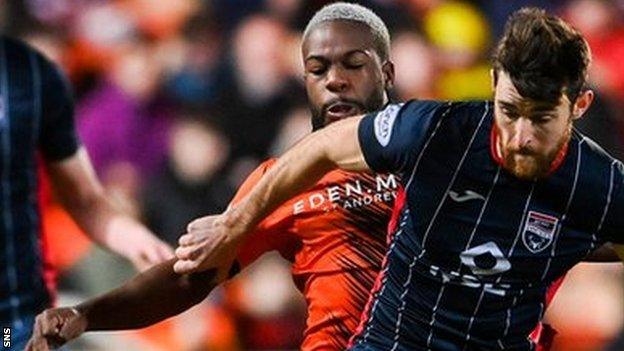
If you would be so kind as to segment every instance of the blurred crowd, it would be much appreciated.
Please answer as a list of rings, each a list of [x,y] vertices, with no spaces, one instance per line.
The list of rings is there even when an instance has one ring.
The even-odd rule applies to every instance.
[[[312,129],[302,82],[301,33],[311,15],[329,0],[14,0],[0,3],[3,31],[35,46],[64,69],[74,89],[77,129],[101,179],[120,206],[144,221],[173,246],[191,218],[223,211],[240,183],[264,158],[279,154]],[[510,0],[504,1],[372,0],[358,2],[371,8],[385,20],[392,33],[392,58],[396,67],[395,101],[413,98],[476,99],[491,97],[489,56],[509,13],[523,6],[536,5],[561,15],[585,34],[594,55],[589,85],[597,91],[597,101],[578,127],[621,160],[624,156],[624,57],[624,0]],[[306,308],[290,282],[288,264],[272,255],[186,314],[142,331],[122,334],[124,349],[177,350],[296,349],[304,326]],[[621,276],[619,267],[604,265],[575,269],[547,317],[559,329],[558,350],[599,350],[614,338],[623,324],[622,287],[612,278]],[[62,271],[60,295],[82,298],[110,289],[130,274],[127,267],[101,252],[95,252],[53,200],[46,205],[45,226],[55,253],[54,262]],[[588,320],[587,307],[600,312]]]

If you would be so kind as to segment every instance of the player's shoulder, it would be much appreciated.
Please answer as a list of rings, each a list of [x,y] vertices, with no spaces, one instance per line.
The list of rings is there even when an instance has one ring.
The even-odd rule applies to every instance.
[[[493,109],[491,101],[481,101],[477,100],[471,101],[457,101],[435,100],[411,100],[403,104],[398,104],[394,106],[400,107],[400,113],[405,115],[426,116],[432,116],[443,117],[456,122],[478,120]]]
[[[11,37],[4,35],[0,35],[1,40],[4,47],[4,50],[8,50],[12,51],[12,50],[24,52],[37,52],[32,47],[21,40],[16,38]]]
[[[586,156],[585,159],[589,161],[588,164],[590,164],[592,168],[602,165],[606,166],[614,165],[617,172],[624,176],[624,166],[621,161],[615,158],[595,141],[589,137],[584,135],[575,129],[571,140],[574,145],[580,145],[583,152]]]
[[[54,66],[43,54],[33,47],[20,39],[4,35],[0,35],[0,39],[2,43],[5,54],[21,55],[33,55],[37,61],[45,65],[50,66]]]
[[[448,101],[414,100],[405,108],[413,113],[421,116],[430,119],[430,126],[438,125],[442,125],[443,134],[445,138],[452,138],[457,137],[462,139],[471,134],[468,131],[476,130],[485,121],[491,121],[493,118],[493,104],[489,101],[478,100],[470,101]]]
[[[356,177],[362,177],[362,173],[357,173],[339,170],[340,169],[336,169],[328,172],[324,177],[325,180],[329,179],[334,181],[339,180],[348,179]],[[254,169],[250,175],[250,177],[261,177],[269,171],[277,162],[279,158],[269,158],[261,163]]]
[[[65,87],[69,85],[65,76],[62,72],[59,66],[48,58],[38,50],[20,39],[2,35],[0,37],[2,42],[4,53],[8,59],[14,62],[18,62],[17,66],[11,65],[19,69],[28,70],[33,70],[33,63],[37,66],[42,78],[44,84],[50,84],[55,88],[61,86]]]

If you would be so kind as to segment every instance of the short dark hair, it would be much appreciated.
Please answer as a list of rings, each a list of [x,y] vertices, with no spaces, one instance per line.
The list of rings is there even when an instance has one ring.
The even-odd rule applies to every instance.
[[[506,23],[504,34],[498,44],[493,57],[493,64],[496,80],[498,71],[505,71],[510,77],[515,87],[522,96],[534,100],[556,103],[562,94],[566,94],[570,101],[574,102],[585,85],[588,67],[591,60],[591,54],[588,44],[581,34],[560,18],[547,14],[544,10],[536,8],[524,8],[513,13]]]

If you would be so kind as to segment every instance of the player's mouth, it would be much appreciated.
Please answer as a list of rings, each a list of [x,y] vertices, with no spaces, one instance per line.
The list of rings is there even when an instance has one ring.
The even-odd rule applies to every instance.
[[[363,112],[362,111],[358,104],[350,102],[343,101],[339,101],[330,104],[325,110],[325,114],[326,122],[332,122],[357,115]]]

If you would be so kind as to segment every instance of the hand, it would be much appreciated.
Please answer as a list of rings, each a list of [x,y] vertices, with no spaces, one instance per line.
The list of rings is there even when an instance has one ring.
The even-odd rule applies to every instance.
[[[175,273],[184,274],[202,271],[212,268],[224,267],[225,266],[229,267],[235,257],[239,241],[241,229],[236,226],[230,225],[226,219],[227,212],[220,215],[208,216],[196,219],[189,224],[187,228],[187,233],[180,237],[179,242],[179,247],[174,251],[178,260],[174,265]]]
[[[80,336],[85,330],[87,326],[87,322],[86,317],[74,308],[59,308],[47,309],[36,317],[33,334],[30,339],[26,347],[26,351],[45,351],[62,346],[65,343]]]
[[[175,257],[172,248],[167,244],[159,239],[143,225],[129,218],[123,218],[116,222],[115,232],[124,234],[117,236],[114,246],[118,248],[116,251],[129,260],[135,267],[139,271],[143,271],[155,265]]]
[[[131,251],[127,257],[138,271],[141,272],[146,270],[158,264],[168,260],[174,257],[173,249],[167,244],[151,234],[140,237],[131,239],[132,245],[130,248]]]

